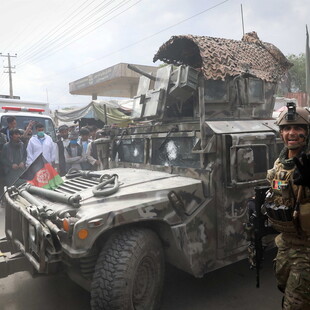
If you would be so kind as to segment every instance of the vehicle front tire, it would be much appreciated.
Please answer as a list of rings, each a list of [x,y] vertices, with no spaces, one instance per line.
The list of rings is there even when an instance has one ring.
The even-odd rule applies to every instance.
[[[91,289],[91,306],[92,310],[152,310],[159,309],[164,277],[164,256],[162,246],[160,240],[153,231],[146,229],[131,228],[126,230],[121,230],[112,234],[103,247],[98,258],[93,278]]]

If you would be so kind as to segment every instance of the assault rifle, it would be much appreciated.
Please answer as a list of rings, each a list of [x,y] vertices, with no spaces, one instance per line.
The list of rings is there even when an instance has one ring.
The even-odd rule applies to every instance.
[[[256,269],[256,287],[259,288],[260,284],[260,280],[259,275],[266,245],[263,244],[263,237],[267,235],[277,233],[268,223],[268,218],[265,211],[261,209],[264,203],[267,190],[271,187],[267,186],[259,186],[254,188],[255,190],[255,198],[250,199],[247,205],[249,218],[249,222],[245,224],[245,229],[247,237],[246,239],[250,242],[248,248],[248,258],[250,266],[250,269]]]

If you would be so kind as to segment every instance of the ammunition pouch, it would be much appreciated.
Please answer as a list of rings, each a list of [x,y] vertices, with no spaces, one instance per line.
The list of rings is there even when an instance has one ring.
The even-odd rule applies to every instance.
[[[285,205],[277,205],[276,203],[272,202],[265,202],[263,206],[263,207],[269,218],[277,221],[288,222],[292,221],[293,219],[293,209]]]
[[[299,220],[301,229],[308,235],[310,235],[310,202],[308,202],[306,203],[300,204]]]
[[[284,205],[278,205],[273,202],[265,202],[264,207],[265,210],[273,228],[279,232],[284,233],[292,234],[296,234],[296,229],[295,225],[293,221],[293,209]]]
[[[286,221],[286,222],[273,219],[274,218],[269,218],[270,221],[273,228],[279,232],[288,234],[292,234],[296,235],[297,231],[296,230],[295,223],[294,225],[293,221]]]

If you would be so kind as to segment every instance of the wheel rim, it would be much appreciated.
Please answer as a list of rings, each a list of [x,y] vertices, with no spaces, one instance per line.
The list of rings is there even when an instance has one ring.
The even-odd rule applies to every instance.
[[[141,306],[143,310],[143,306],[153,298],[149,297],[152,296],[156,285],[156,262],[149,257],[144,257],[139,264],[134,280],[133,292],[132,297],[134,309],[140,309]]]

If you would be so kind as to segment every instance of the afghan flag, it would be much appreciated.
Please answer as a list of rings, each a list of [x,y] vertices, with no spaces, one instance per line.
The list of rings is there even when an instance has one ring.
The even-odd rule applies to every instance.
[[[60,175],[58,173],[46,159],[44,158],[42,152],[35,160],[23,173],[20,178],[28,181],[26,182],[35,186],[40,187],[47,189],[55,189],[64,182]]]

